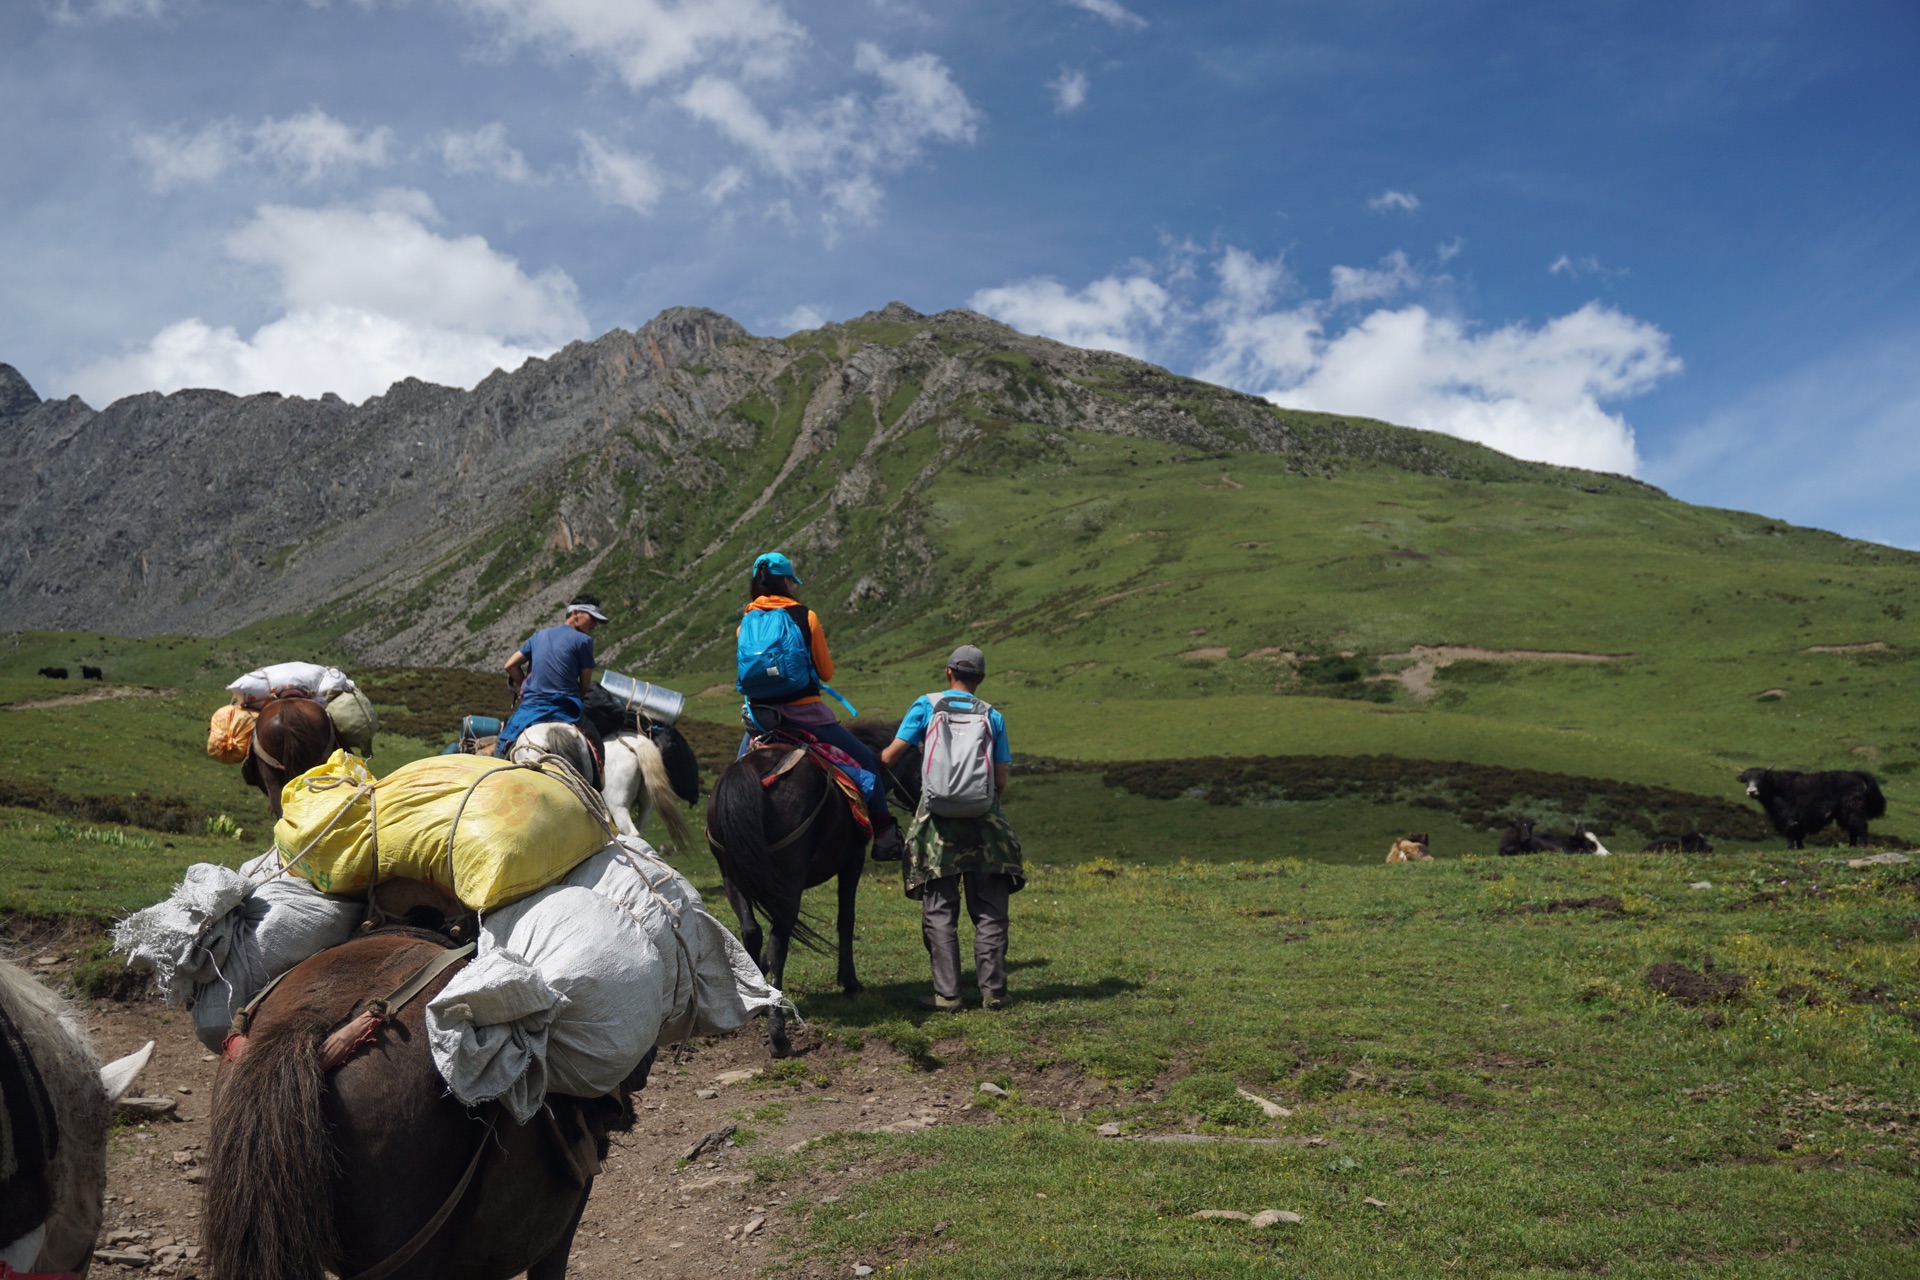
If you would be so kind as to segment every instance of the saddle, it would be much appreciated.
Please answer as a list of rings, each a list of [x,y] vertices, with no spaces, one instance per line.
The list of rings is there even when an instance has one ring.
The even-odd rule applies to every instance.
[[[859,764],[839,748],[818,741],[796,726],[788,725],[750,737],[749,750],[785,748],[785,753],[772,771],[761,778],[761,787],[769,789],[803,760],[810,760],[822,769],[839,790],[856,824],[871,838],[872,824],[864,795],[850,773],[850,769],[863,770]]]

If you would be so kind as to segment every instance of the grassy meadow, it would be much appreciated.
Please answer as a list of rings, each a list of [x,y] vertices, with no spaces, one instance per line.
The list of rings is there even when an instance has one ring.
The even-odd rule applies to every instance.
[[[1832,846],[1786,853],[1733,781],[1743,767],[1872,768],[1890,801],[1878,834],[1920,833],[1920,702],[1913,691],[1915,557],[1740,513],[1689,507],[1628,481],[1568,472],[1457,480],[1366,466],[1312,476],[1277,455],[1187,456],[1173,445],[1001,424],[922,491],[940,579],[909,608],[856,600],[867,514],[808,578],[843,668],[834,682],[869,714],[898,716],[962,640],[984,647],[1017,754],[1008,807],[1034,874],[1014,903],[1013,1008],[938,1018],[909,1012],[927,982],[915,910],[882,867],[861,888],[860,998],[837,995],[828,957],[797,954],[789,981],[821,1047],[768,1075],[767,1089],[813,1088],[845,1065],[837,1045],[878,1038],[905,1055],[901,1070],[962,1072],[1003,1083],[1010,1096],[978,1101],[990,1119],[909,1136],[843,1135],[796,1153],[754,1149],[758,1170],[804,1203],[811,1170],[835,1163],[867,1173],[841,1201],[813,1205],[799,1250],[837,1270],[856,1261],[915,1276],[1861,1276],[1920,1274],[1920,878],[1913,864],[1852,869]],[[206,722],[234,675],[291,656],[337,662],[369,688],[385,724],[372,765],[379,773],[441,748],[464,713],[501,710],[495,673],[359,668],[339,645],[346,623],[322,610],[211,639],[19,632],[0,640],[0,916],[105,920],[160,897],[190,861],[238,862],[267,844],[265,803],[204,753]],[[689,693],[689,732],[710,775],[736,736],[731,678],[708,652],[671,670],[607,664]],[[1613,858],[1492,859],[1503,817],[1524,814],[1556,829],[1592,824]],[[739,605],[732,588],[693,591],[666,559],[660,599],[718,635]],[[1416,644],[1589,654],[1597,660],[1467,658],[1407,683]],[[139,695],[72,701],[98,687],[37,677],[37,667],[86,662]],[[1631,853],[1650,835],[1703,829],[1719,852],[1688,858]],[[803,516],[768,510],[737,532],[738,549],[778,544]],[[1431,831],[1436,864],[1381,867],[1389,841]],[[1304,1219],[1265,1231],[1191,1212],[1266,1207]],[[918,436],[884,474],[903,492],[930,445]],[[699,849],[676,860],[717,901],[713,862]],[[1270,1121],[1241,1088],[1292,1109]],[[1684,965],[1696,987],[1648,984]]]

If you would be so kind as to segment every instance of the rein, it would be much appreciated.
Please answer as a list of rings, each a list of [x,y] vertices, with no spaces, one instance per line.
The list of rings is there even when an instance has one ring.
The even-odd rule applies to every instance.
[[[494,1135],[499,1115],[497,1106],[462,1176],[440,1208],[405,1244],[380,1262],[350,1278],[350,1280],[385,1280],[410,1261],[443,1228],[466,1194]]]

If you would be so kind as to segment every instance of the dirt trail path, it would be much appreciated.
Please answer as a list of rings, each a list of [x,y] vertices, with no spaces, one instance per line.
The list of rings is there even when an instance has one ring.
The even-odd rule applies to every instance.
[[[1848,653],[1884,651],[1891,647],[1884,641],[1867,642],[1843,644],[1817,644],[1806,647],[1801,652],[1806,654],[1825,653]]]
[[[28,701],[5,704],[8,710],[44,709],[82,705],[124,698],[161,697],[173,697],[178,695],[179,690],[166,688],[123,686],[102,686],[84,692]]]
[[[1533,661],[1599,663],[1624,660],[1636,656],[1632,654],[1610,654],[1567,651],[1499,650],[1463,645],[1413,645],[1407,653],[1381,655],[1381,661],[1405,660],[1412,664],[1402,670],[1375,679],[1399,681],[1416,699],[1424,701],[1435,696],[1434,678],[1438,671],[1459,661]]]
[[[937,1125],[992,1122],[975,1104],[982,1066],[961,1061],[932,1071],[914,1071],[897,1053],[873,1041],[855,1053],[796,1034],[797,1078],[719,1083],[724,1073],[772,1068],[758,1023],[736,1036],[703,1041],[663,1054],[646,1089],[635,1097],[637,1125],[614,1138],[610,1158],[594,1189],[573,1252],[569,1276],[589,1280],[755,1275],[793,1251],[800,1224],[788,1201],[832,1202],[857,1180],[899,1167],[900,1156],[867,1150],[818,1172],[811,1180],[759,1181],[749,1164],[754,1157],[785,1152],[822,1135],[847,1131],[911,1132]],[[150,1000],[127,1003],[92,1001],[81,1005],[98,1049],[109,1060],[153,1038],[157,1051],[133,1092],[177,1099],[175,1117],[119,1128],[112,1137],[107,1210],[100,1247],[136,1251],[152,1260],[135,1266],[95,1261],[94,1280],[160,1275],[180,1280],[201,1276],[201,1199],[216,1060],[193,1039],[189,1016]],[[1027,1084],[1027,1101],[1051,1094],[1061,1106],[1087,1106],[1102,1085],[1035,1079]],[[680,1168],[681,1158],[695,1141],[732,1123],[756,1132],[744,1146],[727,1145]],[[879,1256],[786,1266],[786,1276],[843,1277],[856,1262],[881,1270],[895,1259]],[[57,983],[64,966],[35,970]]]

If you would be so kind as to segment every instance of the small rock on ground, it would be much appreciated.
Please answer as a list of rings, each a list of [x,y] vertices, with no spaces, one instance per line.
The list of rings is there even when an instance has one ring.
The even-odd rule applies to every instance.
[[[728,1086],[745,1083],[762,1075],[763,1071],[758,1068],[749,1068],[723,1072],[716,1076],[713,1083],[717,1086]]]
[[[1004,1098],[1008,1096],[1007,1091],[996,1083],[989,1081],[983,1081],[978,1086],[979,1093],[998,1098]]]
[[[1880,853],[1848,860],[1847,867],[1855,869],[1861,869],[1878,865],[1901,865],[1910,863],[1912,860],[1908,855],[1896,852],[1888,851]]]
[[[1206,1209],[1194,1212],[1188,1216],[1195,1220],[1218,1220],[1251,1221],[1253,1216],[1236,1210]]]
[[[1282,1224],[1299,1224],[1303,1222],[1301,1215],[1293,1212],[1274,1209],[1265,1209],[1254,1215],[1250,1221],[1253,1227],[1263,1229]]]
[[[1095,1131],[1098,1136],[1112,1138],[1120,1136],[1121,1126],[1116,1122],[1106,1122],[1096,1127]]]
[[[1293,1114],[1290,1109],[1273,1101],[1242,1088],[1236,1090],[1239,1096],[1256,1104],[1267,1118],[1287,1118]]]

